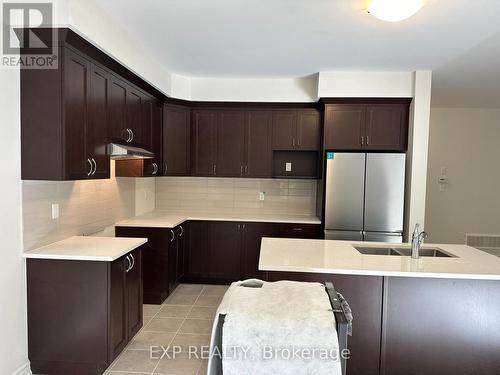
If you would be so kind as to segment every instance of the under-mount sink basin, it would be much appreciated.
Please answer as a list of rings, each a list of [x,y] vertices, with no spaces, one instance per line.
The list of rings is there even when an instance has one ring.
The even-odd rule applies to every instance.
[[[430,247],[423,247],[419,249],[419,256],[424,257],[455,257],[455,256],[442,250],[442,249]],[[411,248],[395,248],[395,250],[405,256],[411,256]]]
[[[362,254],[367,255],[374,255],[407,256],[411,256],[411,252],[412,252],[410,247],[390,247],[368,246],[354,246],[355,249]],[[441,257],[439,258],[457,257],[441,249],[433,247],[423,247],[419,249],[419,257]]]
[[[398,252],[393,248],[383,247],[361,246],[355,246],[355,249],[361,253],[367,255],[390,255],[401,256],[402,254]]]

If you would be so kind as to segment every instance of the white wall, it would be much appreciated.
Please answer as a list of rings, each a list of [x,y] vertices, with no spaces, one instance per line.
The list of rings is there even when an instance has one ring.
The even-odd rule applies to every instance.
[[[317,75],[307,76],[307,77],[292,79],[243,79],[191,78],[190,99],[198,101],[236,101],[291,102],[312,102],[317,100]]]
[[[464,108],[448,109],[432,109],[430,133],[426,213],[426,230],[429,234],[429,241],[440,243],[465,243],[465,233],[488,234],[500,234],[500,124],[500,109],[470,109]],[[441,192],[437,180],[441,173],[441,167],[446,167],[446,173],[449,181]]]
[[[21,257],[22,247],[20,159],[20,94],[19,71],[15,70],[0,69],[0,111],[1,115],[0,122],[0,158],[3,162],[2,171],[2,182],[0,186],[0,192],[2,199],[0,222],[1,253],[0,270],[0,299],[2,303],[0,310],[0,374],[7,374],[22,373],[22,369],[27,363],[26,296],[25,267]]]

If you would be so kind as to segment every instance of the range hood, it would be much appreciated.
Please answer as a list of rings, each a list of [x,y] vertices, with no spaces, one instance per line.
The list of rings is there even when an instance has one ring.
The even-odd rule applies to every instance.
[[[116,160],[139,159],[149,159],[154,158],[154,154],[151,152],[141,148],[135,147],[129,145],[125,145],[112,143],[109,146],[109,152],[110,158]]]

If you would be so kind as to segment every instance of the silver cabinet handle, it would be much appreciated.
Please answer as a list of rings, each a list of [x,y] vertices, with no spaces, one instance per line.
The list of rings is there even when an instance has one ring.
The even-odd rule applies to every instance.
[[[128,135],[127,139],[126,140],[126,141],[128,144],[131,140],[132,135],[131,130],[127,128],[126,130]]]
[[[300,146],[300,138],[297,138],[297,146],[301,147]]]
[[[366,145],[369,145],[369,136],[366,136]]]
[[[244,168],[242,164],[240,167],[240,175],[243,176],[243,170]]]
[[[175,238],[175,234],[173,230],[171,230],[171,237],[170,242],[173,242]]]
[[[181,224],[179,227],[179,229],[180,233],[178,235],[180,236],[178,237],[182,237],[184,233],[184,230]]]
[[[134,268],[133,267],[135,266],[135,259],[133,255],[134,254],[130,254],[130,256],[132,260],[132,264],[130,268],[130,270]]]
[[[126,259],[128,263],[128,266],[126,268],[126,273],[128,273],[130,271],[131,267],[131,261],[129,257],[129,254],[128,256],[127,254]]]
[[[216,175],[216,164],[213,164],[213,175]]]
[[[156,163],[152,163],[153,169],[153,170],[152,174],[155,175],[156,175],[158,171],[158,167]]]
[[[92,174],[93,176],[96,172],[97,168],[97,164],[94,158],[91,159],[91,160],[94,166],[94,168]]]
[[[295,147],[295,138],[292,138],[292,146]]]
[[[364,146],[364,137],[363,136],[359,137],[361,138],[361,146]]]
[[[248,165],[245,165],[245,170],[244,174],[247,175],[248,175]]]
[[[164,164],[164,175],[167,175],[168,170],[168,166],[166,161]]]
[[[90,170],[91,171],[87,172],[87,176],[90,176],[92,174],[93,166],[91,161],[88,157],[87,160],[87,161],[90,165]]]
[[[131,138],[130,142],[132,142],[134,138],[134,133],[132,129],[130,129],[131,134]]]

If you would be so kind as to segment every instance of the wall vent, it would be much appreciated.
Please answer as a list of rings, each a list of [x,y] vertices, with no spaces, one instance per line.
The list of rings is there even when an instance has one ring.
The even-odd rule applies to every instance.
[[[495,255],[500,256],[500,235],[482,234],[474,234],[466,233],[466,245],[488,252]]]

